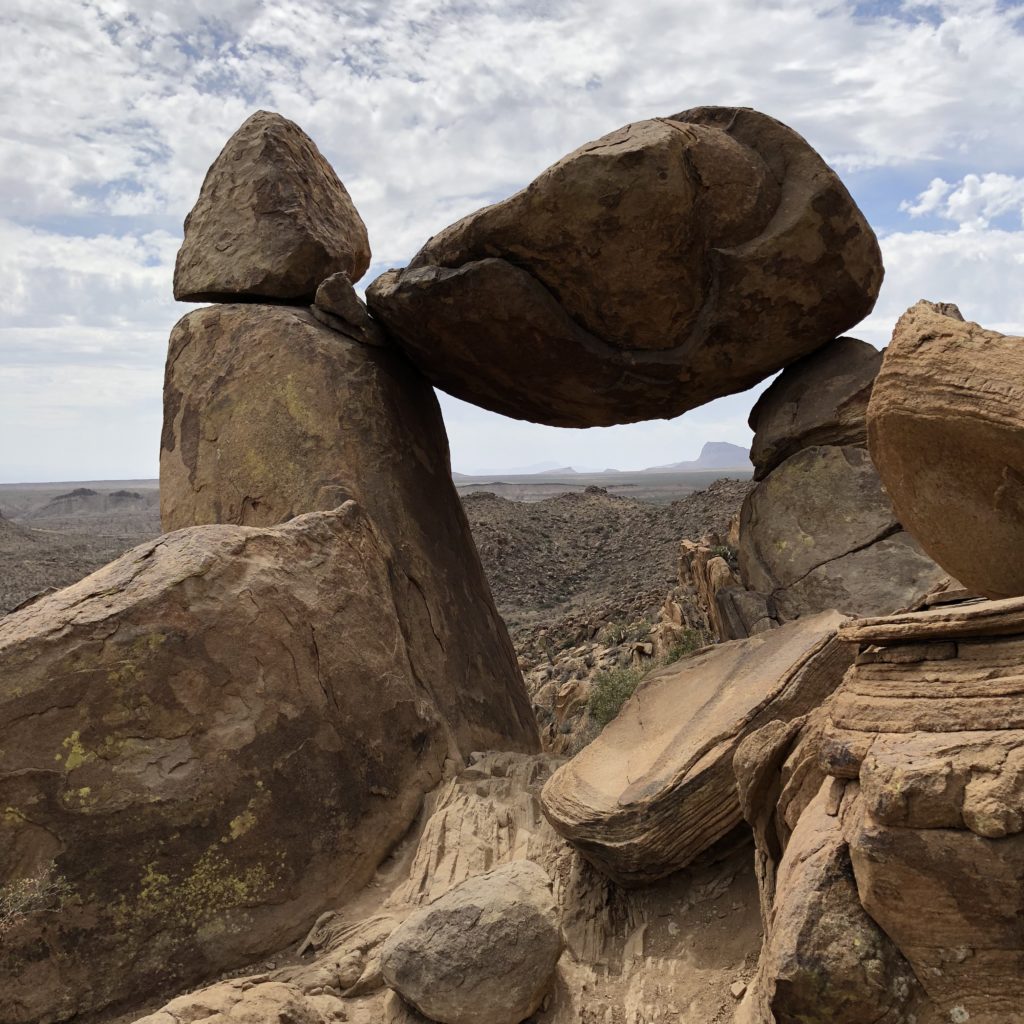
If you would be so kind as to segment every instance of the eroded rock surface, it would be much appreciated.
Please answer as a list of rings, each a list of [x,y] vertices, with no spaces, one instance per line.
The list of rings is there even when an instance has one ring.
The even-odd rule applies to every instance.
[[[868,411],[869,441],[873,458],[902,522],[926,552],[967,587],[994,600],[1024,594],[1024,498],[1024,339],[986,330],[975,323],[964,321],[955,306],[919,301],[897,322]]]
[[[273,112],[257,111],[234,133],[208,171],[198,199],[185,222],[185,237],[177,258],[174,275],[174,298],[185,301],[277,300],[309,303],[322,280],[341,271],[354,283],[365,273],[371,259],[366,229],[342,182],[311,140],[296,124]]]
[[[684,866],[739,824],[741,813],[732,760],[742,738],[768,721],[800,717],[825,699],[838,685],[850,659],[835,635],[843,616],[827,612],[755,636],[709,648],[688,659],[650,674],[601,735],[553,776],[543,791],[544,810],[554,827],[598,867],[620,883],[637,884],[660,878]]]
[[[870,312],[882,280],[881,260],[875,236],[838,178],[798,134],[771,118],[750,109],[702,107],[664,118],[632,123],[569,154],[515,196],[465,218],[431,238],[405,270],[384,273],[367,290],[369,304],[433,383],[456,396],[506,415],[561,426],[593,426],[675,416],[719,396],[743,390],[838,335]]]
[[[471,878],[427,906],[409,916],[388,938],[381,951],[382,974],[385,982],[430,1019],[447,1024],[520,1024],[536,1010],[552,985],[555,967],[563,949],[558,910],[552,891],[552,880],[537,863],[524,859]]]
[[[178,531],[141,546],[79,583],[0,620],[0,801],[5,809],[0,849],[4,883],[40,877],[62,896],[59,914],[44,906],[6,931],[0,965],[0,1019],[27,1024],[59,1020],[140,998],[245,962],[296,937],[321,910],[361,887],[419,812],[423,795],[441,780],[446,759],[458,763],[479,744],[533,749],[536,729],[517,712],[516,696],[477,662],[476,692],[463,693],[448,679],[434,633],[423,624],[422,599],[389,541],[353,501],[335,512],[307,514],[277,528],[210,526]]]
[[[351,497],[362,505],[393,546],[407,600],[402,626],[407,635],[429,638],[429,680],[481,727],[465,750],[495,747],[494,714],[515,718],[517,743],[536,730],[510,640],[494,606],[462,508],[451,481],[446,435],[435,393],[399,352],[367,346],[319,323],[307,311],[278,306],[241,304],[210,307],[187,314],[172,331],[165,384],[165,418],[161,456],[161,510],[164,529],[215,522],[270,526],[301,512],[335,507]]]

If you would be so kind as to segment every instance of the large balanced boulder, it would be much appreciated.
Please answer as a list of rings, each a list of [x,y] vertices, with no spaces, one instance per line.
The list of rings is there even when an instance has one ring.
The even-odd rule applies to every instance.
[[[873,384],[882,362],[882,353],[871,345],[853,338],[841,337],[786,368],[756,402],[750,414],[749,425],[754,434],[750,455],[755,467],[755,479],[760,480],[789,457],[806,448],[820,446],[867,445],[866,411]]]
[[[198,199],[185,221],[184,241],[178,253],[174,275],[174,298],[185,301],[230,301],[241,298],[309,303],[321,282],[338,271],[355,283],[365,272],[371,259],[366,229],[342,182],[311,140],[297,125],[276,113],[258,110],[234,133],[208,171]]]
[[[497,736],[492,726],[496,712],[518,723],[508,735],[523,743],[537,730],[508,633],[497,613],[458,497],[452,484],[446,435],[434,391],[399,352],[366,345],[318,322],[305,309],[240,303],[189,312],[173,330],[168,353],[161,465],[161,511],[164,530],[216,522],[271,526],[302,512],[336,507],[349,498],[359,501],[392,545],[409,599],[403,629],[431,639],[430,687],[439,687],[469,721],[481,727],[465,750],[493,747]]]
[[[355,502],[336,511],[308,514],[276,528],[209,526],[178,531],[138,547],[85,580],[0,620],[0,880],[6,894],[36,893],[19,920],[5,919],[0,969],[0,1020],[22,1023],[58,1021],[164,991],[281,948],[324,909],[360,887],[417,816],[423,795],[441,780],[446,759],[458,763],[475,747],[535,748],[535,727],[519,712],[523,699],[477,655],[474,693],[461,692],[447,673],[418,588],[385,536]]]
[[[836,638],[842,616],[830,611],[743,639],[719,645],[649,675],[619,714],[594,741],[550,778],[542,793],[544,811],[552,825],[601,870],[621,884],[645,883],[681,869],[743,820],[732,759],[743,738],[772,720],[788,721],[812,710],[837,687],[851,658]]]
[[[963,320],[955,306],[921,301],[906,312],[898,321],[869,405],[868,418],[870,451],[900,518],[928,554],[970,589],[993,599],[1024,594],[1024,442],[1024,338],[1003,335]]]
[[[387,272],[369,286],[368,304],[434,384],[461,398],[506,415],[559,426],[585,427],[675,416],[722,395],[739,392],[827,342],[864,317],[873,306],[883,274],[877,239],[837,176],[798,134],[770,117],[745,108],[701,107],[664,118],[636,122],[575,150],[507,200],[472,214],[431,238],[405,270]]]
[[[913,604],[947,576],[923,553],[909,534],[902,530],[866,449],[855,445],[804,448],[768,474],[748,495],[741,512],[739,563],[745,585],[770,598],[781,622],[834,607],[855,616],[893,611]]]
[[[552,984],[556,965],[563,948],[558,909],[552,891],[552,882],[542,867],[531,861],[517,861],[469,879],[432,903],[414,913],[389,936],[381,951],[382,974],[387,984],[430,1019],[445,1024],[519,1024],[537,1010]]]

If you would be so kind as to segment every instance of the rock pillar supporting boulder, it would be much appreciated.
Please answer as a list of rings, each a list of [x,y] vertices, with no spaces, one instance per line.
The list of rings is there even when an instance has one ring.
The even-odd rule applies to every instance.
[[[334,508],[349,498],[357,500],[395,549],[399,585],[409,594],[401,627],[410,635],[428,639],[422,679],[452,708],[458,707],[462,725],[457,745],[464,755],[474,749],[504,748],[537,749],[536,726],[508,634],[495,609],[460,502],[451,481],[446,434],[434,392],[399,352],[363,344],[320,323],[304,309],[241,303],[210,307],[188,313],[172,330],[165,383],[165,417],[161,456],[161,510],[164,529],[215,522],[270,526],[303,511]]]

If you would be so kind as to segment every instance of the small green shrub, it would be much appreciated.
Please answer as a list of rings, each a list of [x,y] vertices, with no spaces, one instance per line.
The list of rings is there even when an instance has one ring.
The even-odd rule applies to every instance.
[[[699,649],[707,645],[709,641],[697,629],[686,629],[679,640],[667,651],[664,657],[664,664],[672,664],[692,654]]]
[[[0,887],[0,937],[32,913],[49,910],[53,911],[60,910],[66,898],[72,893],[65,877],[54,874],[55,865],[51,864],[41,873],[34,877],[14,879]]]
[[[621,667],[605,670],[595,675],[588,703],[588,709],[591,719],[602,728],[614,719],[624,704],[633,693],[646,673],[643,669]]]
[[[738,553],[735,549],[728,545],[715,545],[710,549],[712,555],[723,558],[732,569],[738,568]]]

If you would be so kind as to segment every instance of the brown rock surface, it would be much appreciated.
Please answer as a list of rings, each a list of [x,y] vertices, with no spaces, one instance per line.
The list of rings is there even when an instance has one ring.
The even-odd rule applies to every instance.
[[[919,550],[912,538],[902,531],[866,449],[850,445],[807,448],[792,456],[756,485],[745,501],[741,515],[739,564],[746,587],[771,597],[781,622],[834,607],[859,616],[906,608],[926,594],[947,575]]]
[[[296,124],[273,112],[257,111],[234,133],[208,171],[195,206],[185,220],[185,237],[174,268],[174,296],[181,301],[231,301],[243,298],[309,303],[321,282],[340,270],[354,283],[365,273],[371,259],[366,229],[342,182],[311,140]]]
[[[827,612],[756,636],[709,648],[688,659],[650,674],[605,732],[553,776],[543,790],[544,811],[553,826],[599,868],[621,884],[652,881],[684,866],[740,823],[741,811],[732,760],[743,737],[771,720],[794,718],[812,709],[837,687],[850,659],[835,635],[843,616]]]
[[[504,414],[559,426],[594,426],[673,416],[723,395],[740,391],[814,350],[861,319],[872,308],[883,274],[875,236],[840,181],[799,135],[773,119],[749,109],[702,107],[664,118],[632,123],[568,155],[511,198],[467,217],[430,239],[405,270],[383,274],[367,290],[369,305],[434,384],[459,397]]]
[[[1024,495],[1024,339],[1000,334],[962,320],[956,307],[921,301],[898,320],[868,410],[869,442],[873,457],[900,518],[928,554],[969,589],[994,599],[1024,594]]]
[[[524,716],[525,695],[485,663],[478,647],[471,690],[449,675],[418,590],[390,543],[354,502],[336,511],[310,514],[273,529],[215,526],[178,531],[141,546],[87,579],[0,620],[0,805],[5,808],[0,844],[4,884],[40,877],[65,893],[59,914],[43,906],[8,928],[0,961],[0,1020],[48,1023],[145,996],[238,964],[290,941],[321,909],[358,888],[414,820],[423,794],[441,780],[443,763],[479,747],[536,747],[535,725]]]
[[[821,446],[867,445],[866,411],[873,383],[882,361],[882,353],[869,344],[854,338],[841,337],[786,368],[756,402],[749,417],[749,425],[755,434],[751,449],[751,459],[755,467],[755,479],[760,480],[789,457],[806,448]]]
[[[446,437],[435,393],[399,352],[365,346],[318,323],[308,312],[284,306],[224,305],[194,311],[182,319],[172,332],[165,384],[165,420],[161,458],[161,511],[165,530],[210,521],[270,526],[303,511],[335,507],[350,497],[358,501],[393,546],[409,601],[403,627],[411,634],[432,637],[430,674],[482,729],[467,750],[492,746],[495,707],[517,719],[520,740],[536,729],[508,635],[495,610],[462,508],[451,481]]]
[[[553,983],[555,968],[563,948],[558,909],[552,891],[552,880],[540,865],[522,859],[468,879],[443,896],[409,916],[388,938],[381,951],[382,974],[386,983],[430,1019],[448,1024],[519,1024],[537,1010]]]

